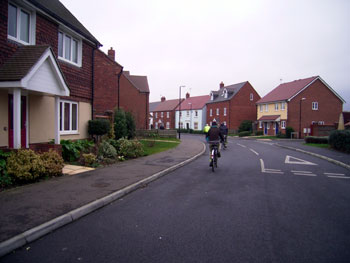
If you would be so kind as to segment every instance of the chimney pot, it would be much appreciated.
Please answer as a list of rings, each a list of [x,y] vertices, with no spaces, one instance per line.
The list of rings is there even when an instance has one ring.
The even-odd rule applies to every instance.
[[[190,98],[190,93],[187,92],[186,95],[186,99]]]
[[[115,50],[113,50],[112,46],[108,51],[108,57],[114,61],[115,61]]]
[[[224,84],[222,80],[220,84],[220,88],[221,90],[224,86]]]
[[[161,98],[161,102],[164,102],[166,100],[165,96],[162,96]]]

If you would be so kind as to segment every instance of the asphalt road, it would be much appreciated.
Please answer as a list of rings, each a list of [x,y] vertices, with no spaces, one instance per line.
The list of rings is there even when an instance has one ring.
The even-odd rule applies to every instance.
[[[218,169],[213,173],[209,167],[209,158],[207,154],[191,163],[109,205],[28,245],[0,259],[0,262],[294,262],[350,262],[350,182],[348,170],[311,156],[277,147],[266,142],[252,140],[230,139],[228,150],[223,150]]]

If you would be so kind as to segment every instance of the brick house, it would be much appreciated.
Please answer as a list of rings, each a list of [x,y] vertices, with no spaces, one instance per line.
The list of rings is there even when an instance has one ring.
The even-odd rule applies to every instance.
[[[55,139],[55,143],[59,143],[60,139],[76,139],[88,137],[87,130],[87,121],[92,118],[93,70],[94,51],[102,45],[58,0],[42,0],[12,1],[2,0],[0,4],[0,33],[0,147],[21,148]]]
[[[206,119],[209,124],[215,119],[219,123],[225,122],[229,130],[233,131],[237,131],[242,121],[246,120],[250,120],[254,122],[256,119],[256,102],[260,99],[259,95],[248,81],[240,83],[227,86],[226,87],[222,81],[220,84],[220,89],[217,91],[211,91],[210,96],[210,100],[207,104],[207,112]]]
[[[306,134],[317,135],[312,132],[311,125],[319,125],[323,126],[328,125],[334,126],[338,122],[344,101],[322,78],[318,76],[308,78],[301,79],[286,83],[281,84],[257,102],[257,110],[258,130],[262,130],[265,135],[275,135],[280,132],[285,133],[286,127],[292,127],[302,139]]]
[[[177,99],[172,100],[168,100],[163,96],[160,101],[156,106],[151,113],[153,117],[153,127],[154,129],[158,129],[162,126],[166,129],[175,129],[175,110],[179,104],[179,100]],[[185,99],[181,99],[182,102]]]
[[[176,109],[175,128],[178,129],[180,123],[180,129],[181,128],[197,130],[202,130],[206,123],[207,112],[206,103],[210,100],[210,96],[208,95],[191,97],[189,93],[186,94],[186,99],[182,101],[182,102]],[[179,115],[180,117],[180,121],[179,123]]]
[[[154,128],[154,119],[153,112],[156,108],[160,102],[160,101],[156,102],[149,103],[149,128],[150,130]]]
[[[149,115],[149,96],[150,92],[148,83],[147,76],[131,75],[129,71],[123,71],[123,74],[121,75],[120,84],[119,107],[126,111],[131,112],[135,119],[136,129],[148,129]]]

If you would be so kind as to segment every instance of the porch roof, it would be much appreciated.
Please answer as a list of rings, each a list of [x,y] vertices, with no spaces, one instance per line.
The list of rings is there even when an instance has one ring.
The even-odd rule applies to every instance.
[[[48,46],[40,46],[23,46],[19,47],[12,57],[11,57],[0,67],[0,88],[23,88],[23,89],[52,95],[65,96],[69,96],[70,91],[66,82],[64,76],[54,55],[52,49]]]
[[[269,115],[265,116],[262,116],[262,117],[257,120],[259,121],[279,121],[280,119],[280,115]]]

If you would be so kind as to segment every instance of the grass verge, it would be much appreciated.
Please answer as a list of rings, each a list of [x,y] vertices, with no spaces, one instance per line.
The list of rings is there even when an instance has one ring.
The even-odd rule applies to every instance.
[[[139,140],[142,144],[144,148],[145,155],[149,155],[157,153],[168,150],[174,148],[179,145],[180,141],[168,142],[159,141],[155,141],[153,146],[151,146],[150,141],[146,140]]]
[[[322,144],[308,143],[303,143],[303,145],[314,147],[323,148],[330,148],[330,145],[328,144]]]

